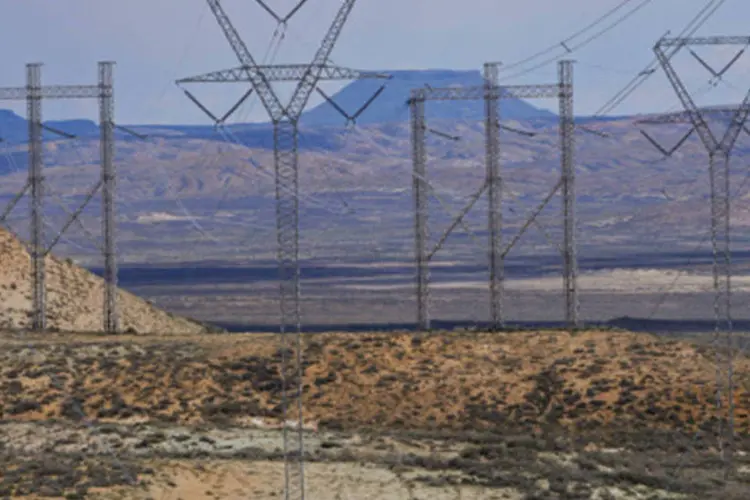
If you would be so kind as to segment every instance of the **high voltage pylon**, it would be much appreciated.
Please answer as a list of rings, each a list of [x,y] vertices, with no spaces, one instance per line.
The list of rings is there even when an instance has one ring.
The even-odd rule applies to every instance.
[[[329,57],[352,10],[356,0],[344,0],[310,63],[291,65],[259,65],[233,25],[219,0],[206,0],[211,10],[240,63],[239,67],[178,80],[178,84],[193,82],[250,82],[251,88],[222,118],[218,118],[192,94],[185,90],[186,95],[218,124],[222,123],[254,92],[258,95],[273,125],[277,236],[280,279],[280,296],[282,347],[282,369],[283,385],[282,396],[285,470],[284,479],[284,495],[286,499],[303,499],[305,495],[302,392],[303,374],[300,297],[299,234],[299,179],[298,156],[299,121],[310,96],[321,80],[344,80],[364,78],[388,78],[384,75],[359,71],[329,65]],[[272,81],[296,81],[297,85],[288,103],[284,105],[271,85]],[[282,26],[307,2],[302,0],[285,16],[279,16],[263,0],[255,0]],[[297,411],[296,428],[293,433],[286,424],[291,411]]]
[[[108,333],[118,333],[119,323],[117,304],[117,257],[115,235],[115,203],[116,173],[113,161],[114,98],[112,62],[100,62],[98,68],[98,85],[63,85],[41,86],[41,63],[27,64],[27,82],[25,87],[10,87],[0,88],[0,100],[26,100],[27,106],[29,165],[27,182],[22,189],[10,202],[0,217],[0,222],[7,223],[6,219],[23,196],[31,190],[30,238],[29,249],[32,271],[32,314],[31,329],[39,331],[46,330],[46,281],[45,258],[67,230],[75,222],[80,223],[79,216],[94,196],[101,190],[102,202],[102,212],[101,229],[104,243],[101,249],[104,259],[104,293],[103,330]],[[44,171],[42,133],[45,130],[70,138],[76,137],[44,125],[42,119],[42,100],[47,99],[94,99],[99,101],[101,178],[89,191],[83,203],[69,218],[50,245],[46,245],[44,227],[44,207],[46,182]]]
[[[558,191],[562,190],[563,204],[563,286],[565,305],[565,322],[570,327],[579,326],[578,305],[575,197],[573,86],[572,60],[558,62],[558,84],[518,85],[499,86],[497,81],[498,63],[487,63],[484,67],[485,85],[471,87],[423,88],[412,89],[410,97],[411,130],[413,173],[413,194],[415,206],[415,242],[417,321],[419,330],[429,330],[431,322],[429,306],[429,263],[453,230],[458,226],[484,192],[488,192],[489,283],[491,326],[499,330],[504,324],[503,300],[504,260],[508,253]],[[498,104],[502,99],[513,98],[522,99],[555,97],[559,98],[559,127],[561,154],[561,178],[506,247],[502,246],[502,177],[500,165],[500,149],[498,134],[500,128],[520,132],[500,124]],[[433,249],[428,249],[428,199],[431,188],[427,175],[425,141],[426,132],[431,130],[425,125],[425,101],[476,100],[485,101],[485,181],[443,234]]]
[[[691,128],[672,148],[665,148],[643,131],[645,137],[666,156],[670,156],[696,132],[708,154],[708,162],[710,193],[710,230],[713,261],[714,314],[715,318],[713,345],[716,355],[716,408],[727,413],[718,415],[717,441],[728,473],[733,468],[734,438],[734,382],[733,377],[735,349],[732,331],[731,259],[730,190],[730,159],[736,140],[743,129],[747,131],[745,124],[750,113],[750,90],[738,106],[730,107],[699,108],[683,83],[670,60],[680,49],[687,47],[692,56],[709,72],[714,83],[720,81],[725,73],[738,61],[750,43],[750,37],[718,36],[714,37],[681,37],[660,39],[654,47],[654,51],[661,66],[680,101],[684,111],[639,120],[638,124],[690,124]],[[743,46],[724,67],[717,71],[693,50],[695,46]],[[708,124],[708,117],[728,119],[729,125],[723,135],[717,137]],[[719,344],[724,331],[724,354]],[[723,402],[725,396],[727,401],[726,409]]]

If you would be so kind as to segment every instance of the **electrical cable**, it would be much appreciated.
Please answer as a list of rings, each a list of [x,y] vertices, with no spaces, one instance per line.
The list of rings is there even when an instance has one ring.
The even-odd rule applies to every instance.
[[[48,184],[47,187],[47,195],[52,197],[56,204],[71,218],[73,211],[70,210],[62,200],[62,197],[55,192]],[[94,246],[98,253],[100,250],[97,246],[97,239],[94,232],[87,228],[80,218],[74,219]],[[15,173],[20,173],[21,169],[13,157],[7,152],[7,145],[4,150],[6,157],[14,172]],[[74,146],[72,148],[76,153],[82,165],[86,165],[86,161],[81,154],[79,149]]]
[[[210,234],[197,219],[187,208],[181,198],[177,197],[175,203],[183,214],[189,221],[192,227],[204,238],[216,244],[222,243]],[[273,58],[278,52],[284,35],[283,30],[279,31],[278,26],[264,54],[264,60],[273,51],[274,53]],[[179,62],[177,66],[181,66],[193,41],[197,37],[191,37],[190,41],[186,44]],[[169,177],[162,166],[157,163],[160,172],[165,180],[168,188],[170,187]],[[196,26],[196,31],[199,27],[208,9],[204,8]],[[161,102],[169,87],[165,86],[157,100]],[[210,166],[214,165],[221,155],[214,155]],[[247,223],[242,223],[243,226],[247,226]],[[256,229],[261,226],[255,225]],[[262,229],[266,230],[268,228],[262,227]]]
[[[328,212],[334,215],[339,215],[342,213],[332,208],[324,202],[318,201],[316,197],[312,195],[306,195],[299,192],[297,196],[300,201],[305,201],[310,205]],[[264,175],[271,180],[275,181],[275,176],[273,172],[256,161],[252,156],[248,156],[248,161],[256,170]],[[220,128],[221,133],[226,137],[226,141],[234,145],[246,148],[246,146],[237,139],[233,132],[224,128]],[[287,194],[291,194],[291,192],[287,192]]]
[[[285,26],[279,25],[275,30],[261,60],[261,64],[272,64],[276,57],[283,41],[285,34]],[[252,95],[249,103],[243,103],[237,111],[244,116],[249,116],[258,101],[257,96]],[[208,170],[214,167],[216,163],[223,155],[221,150],[218,155],[212,155],[210,160],[202,166],[204,170]],[[225,184],[222,189],[222,194],[213,215],[218,213],[220,205],[224,202],[228,193],[228,184]],[[220,124],[215,128],[220,129],[224,129],[224,124]]]
[[[619,91],[599,108],[592,116],[597,117],[604,115],[615,109],[639,88],[656,70],[659,64],[658,59],[654,57],[651,62]],[[690,37],[707,22],[727,0],[709,0],[707,4],[698,12],[678,35],[677,38]],[[680,49],[678,45],[669,51],[666,57],[670,58]]]
[[[205,239],[220,246],[222,242],[209,233],[186,206],[180,197],[175,197],[175,203],[179,209],[188,220],[193,228]],[[283,39],[283,30],[279,31],[277,27],[265,51],[264,60],[273,52],[273,57],[277,54]],[[168,174],[165,171],[164,167],[157,163],[157,169],[166,183],[167,188],[171,187]],[[209,168],[213,167],[222,155],[212,155],[212,160],[207,164],[202,165],[203,169]],[[244,222],[241,224],[246,227],[250,226],[264,230],[269,228]],[[255,103],[254,99],[251,103],[251,105]],[[163,93],[166,94],[166,87]],[[218,128],[223,131],[223,127]]]
[[[227,136],[233,136],[226,142],[229,142],[245,147],[236,137],[233,132],[229,129],[225,127],[218,127],[218,131],[223,135],[225,140],[227,139]],[[272,58],[276,56],[280,47],[281,43],[283,39],[284,32],[281,32],[281,38],[280,36],[278,42],[273,49],[273,53],[267,50],[267,54],[271,53]],[[250,157],[250,161],[260,172],[266,173],[262,166],[261,166]],[[182,203],[178,203],[181,207],[186,215],[189,215],[189,213],[186,209]],[[194,219],[192,223],[199,225]],[[269,174],[269,177],[274,178],[272,174]],[[323,204],[321,208],[327,208]],[[217,157],[214,157],[214,161],[216,161]],[[201,230],[205,233],[205,230]],[[253,100],[253,105],[255,102]],[[277,31],[275,34],[279,32]]]
[[[500,71],[505,71],[523,65],[549,53],[564,48],[567,44],[586,32],[595,27],[616,13],[634,0],[622,0],[622,1],[589,24],[561,41],[523,59],[500,67]]]
[[[591,62],[584,61],[580,57],[576,57],[575,63],[577,67],[578,66],[588,67],[599,71],[625,75],[632,75],[634,72],[634,70],[630,69],[617,68]]]
[[[603,36],[623,23],[651,3],[654,0],[642,0],[642,1],[611,24],[580,42],[567,48],[567,53],[572,53]],[[500,77],[498,81],[503,81],[519,77],[525,75],[560,59],[556,56],[545,60],[532,66],[524,70]]]
[[[686,271],[680,271],[675,276],[672,282],[668,285],[658,301],[656,303],[647,319],[652,319],[659,311],[679,280],[685,275]],[[730,199],[736,199],[742,191],[745,186],[750,179],[750,171],[748,171],[743,178],[739,186],[733,195],[730,196]],[[704,234],[704,235],[692,251],[691,253],[695,253],[699,251],[702,246],[706,243],[712,233],[710,231]],[[689,258],[685,265],[687,267],[694,263],[694,258]]]

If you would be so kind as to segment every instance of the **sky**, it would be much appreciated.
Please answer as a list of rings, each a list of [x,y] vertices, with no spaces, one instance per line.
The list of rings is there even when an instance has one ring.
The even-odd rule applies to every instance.
[[[209,121],[184,95],[174,83],[176,79],[234,66],[238,63],[204,0],[9,0],[3,4],[4,29],[0,31],[0,44],[5,61],[0,80],[2,86],[23,86],[26,62],[42,62],[44,84],[96,83],[96,61],[115,60],[116,121],[121,124],[205,124]],[[359,0],[330,59],[337,64],[360,69],[480,69],[485,61],[501,61],[507,65],[560,42],[606,12],[622,0],[462,0]],[[575,114],[592,114],[653,59],[652,44],[669,29],[676,34],[708,0],[653,0],[611,31],[567,57],[575,59]],[[309,0],[287,26],[274,63],[306,62],[311,58],[342,0]],[[685,52],[674,62],[689,89],[698,94],[698,104],[737,103],[750,85],[750,50],[717,86],[708,85],[710,74]],[[274,20],[252,0],[222,0],[225,7],[256,59],[262,61],[277,26]],[[661,70],[612,113],[625,114],[676,110],[679,102]],[[749,35],[750,1],[728,0],[697,35]],[[514,73],[565,53],[561,47],[542,58],[503,73],[508,84],[554,83],[557,77],[554,61],[524,75]],[[218,114],[245,92],[241,86],[216,84],[189,87]],[[95,101],[49,101],[44,104],[44,119],[97,118]],[[734,54],[733,49],[696,49],[714,67],[721,68]],[[235,117],[240,121],[263,121],[266,114],[259,103],[248,102]],[[622,11],[593,30],[568,43],[572,46],[609,24],[644,0],[633,0]],[[280,12],[289,11],[297,0],[265,0]],[[24,113],[24,103],[5,103],[0,105]],[[538,101],[539,106],[555,110],[556,102]],[[336,91],[336,84],[327,84],[328,91]]]

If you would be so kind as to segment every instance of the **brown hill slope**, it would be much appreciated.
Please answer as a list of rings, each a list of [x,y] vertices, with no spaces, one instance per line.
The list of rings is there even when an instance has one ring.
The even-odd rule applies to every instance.
[[[93,332],[102,330],[103,290],[104,280],[71,262],[50,255],[46,258],[47,274],[47,311],[49,328],[64,331]],[[21,243],[5,230],[0,230],[0,327],[13,329],[28,327],[31,308],[31,285],[30,256]],[[119,296],[121,324],[123,329],[143,333],[200,333],[206,331],[206,327],[194,321],[172,315],[153,306],[143,299],[121,290]]]
[[[595,331],[575,334],[560,332],[520,332],[502,335],[457,333],[417,336],[409,334],[331,334],[311,336],[306,344],[305,405],[309,421],[329,429],[375,427],[398,429],[501,430],[532,426],[585,430],[612,429],[693,431],[699,428],[713,429],[715,368],[712,356],[705,347],[638,334]],[[129,419],[188,423],[248,424],[253,417],[275,420],[280,417],[279,337],[268,335],[220,335],[209,338],[196,337],[99,339],[82,337],[2,342],[0,365],[0,419],[79,418],[82,412],[90,418],[115,421]],[[748,360],[740,358],[736,370],[736,425],[740,433],[750,434],[750,392]]]

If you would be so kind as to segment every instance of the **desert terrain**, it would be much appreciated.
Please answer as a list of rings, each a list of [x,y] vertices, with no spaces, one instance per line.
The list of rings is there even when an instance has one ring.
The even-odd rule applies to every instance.
[[[425,333],[332,331],[305,334],[303,343],[304,389],[303,404],[307,490],[310,498],[363,499],[661,499],[746,498],[750,488],[750,363],[742,350],[736,355],[733,388],[734,454],[728,456],[728,392],[716,371],[716,352],[725,364],[723,347],[717,351],[705,343],[612,329],[525,329],[490,333],[476,328]],[[283,429],[295,426],[296,414],[282,415],[281,357],[287,355],[279,335],[270,333],[230,333],[166,312],[126,291],[120,293],[125,333],[113,337],[97,334],[102,281],[70,261],[48,256],[50,332],[25,332],[29,308],[29,255],[14,237],[3,232],[0,314],[7,326],[0,334],[0,498],[137,499],[280,498],[283,490]],[[609,294],[620,301],[674,281],[675,271],[620,270],[584,274],[580,283],[588,293]],[[394,279],[341,279],[335,284],[345,291],[401,295],[364,300],[358,318],[391,314],[371,307],[409,307],[400,301],[407,293],[398,276]],[[459,309],[471,294],[484,294],[481,281],[474,279],[437,281],[435,310]],[[552,294],[558,278],[509,279],[509,297],[519,293]],[[674,295],[695,298],[707,285],[706,275],[689,275]],[[276,305],[269,295],[268,301],[253,304],[271,316]],[[315,278],[309,280],[305,296],[321,301],[314,291]],[[319,317],[338,314],[337,309],[318,310]],[[737,298],[741,299],[746,282],[739,277]],[[173,297],[191,297],[183,283],[183,294],[167,293]],[[315,309],[315,301],[306,303],[306,313]],[[723,396],[716,406],[717,382]],[[197,304],[185,309],[200,314]]]
[[[89,332],[102,331],[104,280],[74,264],[70,259],[61,259],[49,253],[45,259],[47,282],[47,303],[48,325],[52,330]],[[23,244],[6,230],[0,228],[0,308],[0,326],[6,329],[24,329],[30,324],[32,286],[30,256]],[[157,333],[167,331],[177,333],[198,333],[207,331],[207,327],[197,322],[164,311],[145,300],[121,289],[118,298],[121,328],[132,333]]]
[[[615,331],[456,332],[306,335],[304,346],[304,405],[308,490],[311,498],[407,499],[412,498],[600,498],[746,498],[750,487],[750,381],[744,356],[737,359],[735,383],[736,471],[725,480],[715,437],[716,427],[726,414],[715,407],[715,360],[710,348],[649,335]],[[282,483],[280,341],[277,335],[237,334],[105,337],[94,335],[8,333],[2,336],[0,371],[1,492],[5,496],[72,498],[279,498]]]
[[[669,160],[646,147],[632,118],[594,124],[613,139],[581,135],[577,155],[582,260],[616,250],[610,263],[581,267],[581,316],[590,324],[628,317],[671,320],[670,337],[597,327],[573,332],[538,327],[489,333],[480,327],[414,334],[392,326],[414,322],[410,256],[412,244],[411,181],[407,123],[379,123],[345,132],[334,127],[318,136],[341,142],[334,147],[303,147],[302,254],[314,269],[303,272],[303,319],[322,333],[304,336],[306,480],[310,499],[745,499],[750,497],[750,387],[745,352],[737,355],[734,380],[735,452],[731,471],[719,431],[727,429],[727,392],[716,406],[717,362],[705,335],[687,340],[687,327],[712,329],[711,277],[705,260],[707,219],[704,155],[695,137]],[[75,262],[94,268],[102,262],[98,250],[81,232],[71,231],[55,250],[71,259],[48,256],[50,333],[26,333],[30,305],[28,252],[5,232],[0,237],[0,497],[134,499],[282,498],[281,339],[270,332],[278,322],[269,152],[262,144],[233,146],[208,135],[163,132],[143,141],[118,141],[118,162],[123,164],[118,226],[123,288],[120,294],[124,335],[99,336],[103,282]],[[455,234],[434,264],[432,306],[436,321],[479,324],[488,314],[484,260],[484,200],[465,219],[475,234]],[[511,124],[537,132],[533,139],[503,133],[503,166],[507,169],[506,236],[510,240],[557,178],[559,159],[555,122]],[[430,123],[462,138],[454,144],[430,137],[430,174],[442,200],[431,208],[431,238],[436,239],[483,179],[480,121]],[[75,206],[99,177],[97,138],[84,136],[73,142],[47,141],[49,196],[46,218],[55,229],[68,218],[62,205]],[[560,321],[562,310],[558,262],[530,263],[536,274],[509,273],[505,306],[509,323]],[[520,257],[554,255],[560,235],[559,199],[538,218],[543,231],[531,230],[512,252]],[[734,299],[737,318],[750,315],[750,283],[746,256],[738,261]],[[7,163],[1,199],[10,200],[26,181],[26,173]],[[734,172],[738,192],[732,221],[735,228],[748,225],[744,177]],[[628,267],[644,250],[700,253],[698,258],[679,256],[664,264],[651,255]],[[376,325],[390,322],[389,333],[353,332],[337,325]],[[95,199],[82,214],[82,224],[97,227],[100,209]],[[8,220],[24,234],[29,219],[17,213]],[[8,145],[8,153],[22,161],[24,145]],[[223,333],[200,322],[223,324],[237,333]],[[667,142],[682,134],[672,127],[659,137]],[[268,260],[254,278],[246,270]],[[734,241],[739,247],[747,241],[739,231]],[[737,321],[737,330],[750,330],[750,325]]]

